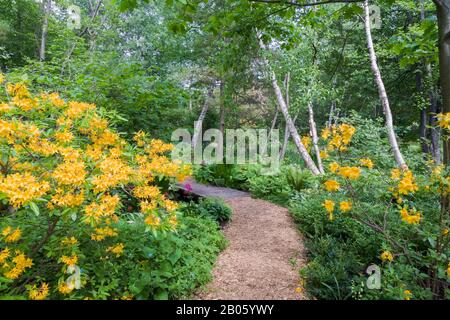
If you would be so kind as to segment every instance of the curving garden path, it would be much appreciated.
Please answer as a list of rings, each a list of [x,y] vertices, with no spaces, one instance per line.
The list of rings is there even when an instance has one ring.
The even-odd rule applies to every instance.
[[[191,180],[187,180],[192,188],[192,192],[201,196],[210,196],[223,198],[233,209],[232,220],[224,227],[224,233],[229,242],[228,246],[219,256],[213,271],[213,280],[203,288],[195,295],[195,299],[210,299],[231,300],[235,299],[256,300],[293,300],[304,299],[305,295],[301,287],[298,271],[305,262],[305,251],[301,238],[293,221],[287,209],[262,200],[251,198],[249,194],[242,191],[199,184]]]

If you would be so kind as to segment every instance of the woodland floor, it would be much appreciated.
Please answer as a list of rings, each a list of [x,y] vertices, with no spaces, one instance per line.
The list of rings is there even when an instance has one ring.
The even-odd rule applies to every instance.
[[[232,300],[236,299],[253,300],[297,300],[306,298],[304,291],[296,292],[296,288],[301,287],[298,271],[305,262],[305,251],[301,237],[287,209],[263,200],[254,199],[246,192],[225,188],[203,185],[189,180],[193,193],[203,196],[221,197],[233,208],[232,220],[224,228],[224,233],[229,242],[228,246],[219,256],[213,271],[213,280],[203,288],[195,295],[194,299],[211,300]]]

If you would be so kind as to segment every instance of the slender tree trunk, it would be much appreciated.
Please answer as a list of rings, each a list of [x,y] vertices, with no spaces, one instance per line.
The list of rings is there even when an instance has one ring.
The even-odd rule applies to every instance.
[[[426,155],[430,153],[430,149],[428,143],[428,132],[427,127],[428,121],[427,112],[427,108],[423,106],[422,105],[420,111],[419,134],[419,138],[421,145],[422,152]],[[418,70],[416,73],[416,89],[417,91],[420,95],[422,98],[424,91],[424,86],[421,71]]]
[[[271,75],[272,81],[272,85],[281,111],[284,117],[290,133],[292,136],[299,152],[304,161],[311,172],[316,175],[320,174],[320,172],[316,165],[310,156],[307,150],[303,144],[296,128],[290,116],[280,88],[278,85],[275,73],[273,70]]]
[[[212,96],[213,91],[213,87],[211,87],[212,88],[209,88],[206,97],[205,95],[205,100],[200,114],[198,119],[195,124],[194,130],[194,134],[192,140],[192,146],[194,150],[196,146],[198,141],[198,140],[202,133],[201,130],[203,122],[209,107],[209,100]]]
[[[224,83],[223,79],[220,83],[220,108],[219,125],[219,129],[224,135],[225,125],[225,107],[224,88]]]
[[[442,99],[442,112],[446,113],[450,112],[450,0],[433,0],[437,8],[439,43],[439,53],[440,79]],[[435,267],[433,271],[434,276],[432,289],[435,299],[446,298],[446,292],[448,289],[448,284],[438,279],[436,275],[437,273],[437,268]],[[441,221],[444,219],[448,219],[448,215],[450,214],[450,205],[448,195],[442,194],[440,202],[441,204]],[[446,167],[448,166],[450,159],[450,142],[448,138],[444,142],[444,150],[443,161]],[[437,242],[438,253],[448,251],[448,241],[445,241],[445,245],[440,246],[440,242],[442,241],[442,235]]]
[[[279,109],[280,108],[276,107],[275,114],[272,120],[270,129],[271,131],[274,130],[278,119]]]
[[[333,100],[330,107],[329,117],[327,123],[327,128],[330,128],[332,126],[332,122],[334,114],[335,106],[336,105],[334,100]]]
[[[438,112],[438,105],[437,90],[433,79],[432,68],[430,63],[424,61],[425,71],[425,79],[427,79],[429,84],[428,92],[429,100],[429,110],[426,121],[429,125],[429,139],[431,143],[428,146],[428,152],[431,152],[433,159],[438,166],[441,162],[440,132],[440,130],[436,123],[437,120],[436,115]],[[426,19],[426,15],[424,7],[424,0],[421,0],[420,3],[421,6],[420,19],[422,22]]]
[[[280,162],[284,161],[286,151],[290,136],[290,132],[286,122],[284,130],[284,138],[282,148],[280,154]],[[290,94],[289,90],[290,86],[289,87],[290,78],[290,74],[289,72],[286,76],[285,87],[285,98],[287,110],[289,110],[290,104]],[[293,120],[294,126],[296,121],[298,114],[296,114]]]
[[[316,124],[314,118],[314,116],[313,105],[312,102],[308,103],[309,121],[309,122],[312,139],[313,146],[316,154],[317,162],[317,166],[319,170],[323,175],[324,171],[320,154],[320,150],[318,144],[319,139],[317,133]]]
[[[46,46],[48,30],[48,21],[51,8],[51,0],[44,0],[42,4],[43,8],[43,22],[41,32],[41,41],[39,55],[40,61],[45,61]]]
[[[396,161],[399,167],[405,170],[408,168],[405,162],[402,154],[398,145],[397,138],[394,129],[393,120],[388,98],[387,94],[381,75],[377,62],[377,59],[373,44],[371,32],[369,7],[368,0],[364,0],[365,22],[365,29],[367,38],[367,42],[371,64],[371,67],[374,74],[376,83],[378,87],[379,94],[385,117],[387,133],[390,145]]]
[[[427,121],[428,121],[430,128],[430,139],[431,143],[429,147],[432,157],[436,164],[440,165],[442,161],[441,150],[441,146],[440,139],[441,141],[440,133],[440,129],[437,125],[437,119],[436,115],[440,112],[438,101],[438,95],[437,90],[433,83],[433,78],[432,71],[430,63],[426,63],[425,67],[426,75],[429,80],[430,86],[428,95],[430,104],[429,112]]]
[[[437,12],[439,36],[439,49],[440,79],[442,99],[442,112],[446,113],[450,112],[450,0],[433,0],[437,8]],[[450,160],[450,142],[448,138],[444,143],[444,151],[443,160],[445,164],[449,164]]]
[[[316,165],[310,156],[307,150],[303,144],[296,128],[290,116],[283,96],[280,88],[277,81],[275,73],[272,69],[271,72],[271,80],[273,89],[274,89],[280,111],[281,111],[284,117],[289,130],[294,140],[296,146],[300,154],[309,170],[315,175],[319,175],[320,172]],[[270,71],[270,65],[266,58],[264,60],[265,64]],[[260,45],[262,49],[266,48],[260,39]]]
[[[280,162],[282,162],[284,160],[290,136],[290,131],[286,124],[285,128],[284,137],[282,148],[280,154]],[[294,126],[298,115],[299,114],[296,114],[293,119]]]

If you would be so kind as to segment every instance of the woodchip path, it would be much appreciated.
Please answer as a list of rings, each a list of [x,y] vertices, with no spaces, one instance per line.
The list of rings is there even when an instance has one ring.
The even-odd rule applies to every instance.
[[[232,220],[224,227],[224,233],[229,242],[228,246],[219,256],[213,271],[213,280],[203,288],[198,291],[193,299],[206,299],[232,300],[236,299],[255,300],[295,300],[307,298],[300,283],[299,270],[305,262],[305,252],[301,237],[287,209],[263,200],[254,199],[246,192],[225,188],[203,185],[189,179],[187,182],[192,186],[192,192],[198,195],[223,198],[233,209]]]

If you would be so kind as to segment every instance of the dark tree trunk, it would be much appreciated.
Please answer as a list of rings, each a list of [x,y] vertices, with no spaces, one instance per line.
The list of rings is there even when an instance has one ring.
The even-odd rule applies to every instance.
[[[433,0],[437,8],[437,12],[439,36],[439,51],[440,73],[440,79],[442,99],[442,112],[446,113],[450,112],[450,0]],[[444,152],[443,159],[445,164],[450,163],[450,141],[447,139],[444,143]]]
[[[429,91],[430,109],[429,117],[430,135],[431,144],[430,147],[433,159],[437,164],[441,164],[441,158],[440,129],[437,125],[437,119],[436,115],[441,111],[441,107],[438,100],[438,94],[436,90],[436,87],[432,86]],[[428,63],[426,66],[427,75],[430,79],[432,84],[432,76],[431,67]]]

